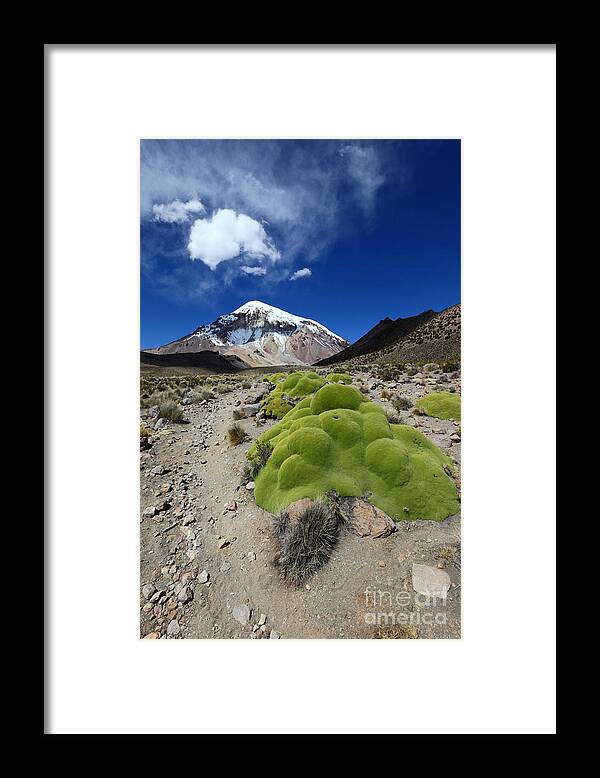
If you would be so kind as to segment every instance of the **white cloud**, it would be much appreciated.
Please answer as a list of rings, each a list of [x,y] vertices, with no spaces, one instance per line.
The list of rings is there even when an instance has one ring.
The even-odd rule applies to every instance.
[[[195,220],[190,231],[188,249],[191,259],[199,259],[213,271],[222,262],[244,254],[254,258],[266,258],[276,261],[281,255],[260,223],[243,213],[238,214],[230,209],[219,209],[209,218]]]
[[[152,208],[154,216],[154,221],[180,224],[186,222],[192,214],[202,214],[206,212],[204,205],[197,199],[193,199],[186,202],[175,199],[174,201],[167,203],[154,204]]]
[[[264,276],[267,271],[265,267],[259,266],[242,266],[241,269],[244,273],[248,275],[259,276]]]
[[[310,277],[312,275],[312,271],[308,268],[303,268],[296,271],[291,275],[289,280],[293,281],[298,279]]]

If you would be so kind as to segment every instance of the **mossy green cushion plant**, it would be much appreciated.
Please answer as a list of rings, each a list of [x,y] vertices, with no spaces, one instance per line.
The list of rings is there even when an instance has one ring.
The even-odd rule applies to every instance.
[[[353,381],[350,375],[346,373],[331,373],[326,376],[327,381],[333,383],[338,383],[349,384]]]
[[[304,397],[315,392],[327,382],[314,371],[295,371],[288,375],[284,374],[285,380],[278,381],[274,389],[262,402],[261,408],[268,417],[282,419],[294,406],[283,399],[283,394],[292,397]]]
[[[276,384],[283,380],[287,377],[287,373],[281,372],[280,372],[265,376],[266,380],[272,383]]]
[[[443,519],[458,511],[457,488],[447,472],[452,472],[452,460],[418,431],[407,425],[390,425],[382,407],[367,400],[354,387],[338,384],[327,384],[312,395],[306,397],[278,423],[257,439],[273,445],[273,452],[256,478],[254,494],[258,505],[272,513],[277,513],[291,503],[302,498],[317,498],[332,490],[343,496],[365,497],[395,519]],[[248,452],[248,458],[252,461],[257,449],[256,441]]]
[[[416,402],[415,405],[422,410],[429,416],[440,419],[453,419],[459,421],[461,418],[461,402],[460,395],[448,392],[440,392],[427,395]]]
[[[267,417],[281,420],[286,416],[289,411],[293,409],[294,406],[289,402],[283,399],[282,393],[273,392],[261,402],[261,409]]]

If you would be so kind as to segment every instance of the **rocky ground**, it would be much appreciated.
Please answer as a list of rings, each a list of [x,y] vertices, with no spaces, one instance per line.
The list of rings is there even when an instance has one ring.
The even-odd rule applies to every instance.
[[[200,638],[460,638],[460,518],[457,514],[443,521],[401,521],[396,532],[384,538],[360,537],[344,529],[330,561],[300,590],[284,584],[271,563],[276,551],[271,515],[255,505],[252,490],[241,484],[248,445],[274,421],[259,426],[254,417],[239,421],[249,438],[238,446],[229,445],[227,433],[235,408],[255,398],[256,390],[239,388],[216,399],[185,407],[185,423],[163,422],[140,457],[140,634],[147,639]],[[460,374],[427,373],[403,374],[395,381],[380,381],[367,369],[352,376],[370,397],[392,411],[386,394],[397,393],[413,401],[433,390],[460,390]],[[399,414],[399,421],[415,426],[460,463],[460,429],[457,423],[414,415],[410,409]],[[142,410],[142,420],[147,420],[148,410]]]

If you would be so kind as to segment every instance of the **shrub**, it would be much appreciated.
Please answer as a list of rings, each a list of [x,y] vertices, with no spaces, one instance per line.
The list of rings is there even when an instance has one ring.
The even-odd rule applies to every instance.
[[[235,408],[232,415],[234,420],[240,420],[246,417],[242,409],[240,408]]]
[[[247,437],[246,433],[240,424],[236,422],[227,430],[228,438],[230,443],[235,446],[241,444]]]
[[[151,436],[152,432],[144,425],[146,424],[141,423],[140,426],[140,437],[147,437]]]
[[[202,388],[197,391],[193,392],[190,396],[194,404],[198,403],[202,401],[207,401],[214,398],[213,392],[206,388]]]
[[[248,480],[254,480],[265,465],[270,457],[273,449],[268,442],[258,440],[256,446],[255,453],[253,459],[246,464],[244,472],[244,477]]]
[[[460,364],[456,362],[451,361],[447,361],[440,364],[440,367],[443,373],[451,373],[456,371],[460,369]]]
[[[169,420],[176,423],[183,421],[184,415],[182,408],[175,402],[171,400],[162,403],[159,407],[159,417]]]
[[[393,398],[392,403],[393,407],[398,411],[406,410],[410,408],[413,404],[411,400],[404,396],[397,395]]]
[[[338,538],[339,526],[337,514],[331,506],[322,499],[314,502],[296,518],[291,519],[285,510],[274,519],[275,534],[279,549],[274,561],[284,580],[295,586],[300,586],[329,560]]]

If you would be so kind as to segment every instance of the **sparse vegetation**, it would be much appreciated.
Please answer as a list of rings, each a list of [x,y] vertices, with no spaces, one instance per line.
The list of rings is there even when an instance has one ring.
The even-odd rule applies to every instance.
[[[400,411],[407,410],[412,407],[413,403],[409,398],[399,395],[395,395],[392,400],[392,404],[396,411]]]
[[[247,439],[247,435],[245,431],[241,425],[236,422],[228,428],[227,433],[230,444],[234,446],[239,445]]]
[[[248,461],[244,470],[244,480],[254,480],[265,465],[270,457],[273,450],[271,445],[267,442],[258,440],[257,442],[254,454],[253,459]]]
[[[324,499],[316,500],[296,518],[291,518],[285,510],[274,519],[274,527],[279,550],[274,561],[285,581],[295,586],[300,586],[328,561],[337,541],[339,530],[339,523],[336,511]]]
[[[182,422],[184,418],[184,413],[182,408],[177,403],[172,400],[167,400],[159,405],[159,417],[176,423]]]

